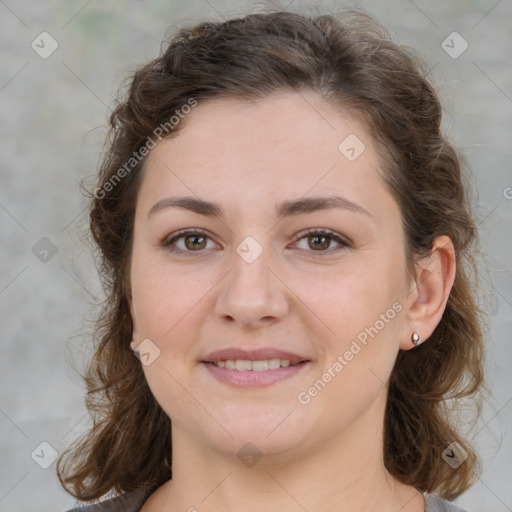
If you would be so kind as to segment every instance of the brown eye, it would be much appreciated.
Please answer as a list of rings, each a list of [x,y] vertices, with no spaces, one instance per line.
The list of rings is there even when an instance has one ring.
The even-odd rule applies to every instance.
[[[303,239],[307,239],[307,248],[303,248],[306,252],[315,257],[319,257],[326,256],[344,249],[351,246],[349,242],[331,230],[323,229],[313,229],[297,234],[297,242],[301,242]],[[339,246],[330,249],[332,242],[335,242]]]
[[[317,229],[300,233],[296,238],[296,242],[300,242],[307,238],[307,246],[304,250],[314,257],[328,255],[350,246],[351,244],[331,230],[321,229]],[[192,255],[192,253],[200,253],[207,248],[208,242],[211,238],[205,233],[196,229],[187,229],[179,232],[165,239],[162,244],[169,252],[186,255]],[[339,246],[330,249],[330,246],[334,242]],[[182,247],[177,246],[182,242]]]
[[[185,241],[185,245],[188,249],[192,250],[199,249],[204,249],[206,244],[206,239],[207,238],[202,235],[190,235],[182,237]]]
[[[309,243],[309,247],[310,247],[315,250],[320,249],[328,249],[331,242],[331,238],[327,236],[323,235],[312,235],[307,237],[309,241],[313,240],[313,243]]]
[[[207,234],[197,229],[189,229],[187,230],[183,230],[175,234],[168,237],[162,242],[162,246],[169,252],[186,255],[192,255],[192,253],[202,253],[203,250],[207,248],[208,240],[211,240]]]

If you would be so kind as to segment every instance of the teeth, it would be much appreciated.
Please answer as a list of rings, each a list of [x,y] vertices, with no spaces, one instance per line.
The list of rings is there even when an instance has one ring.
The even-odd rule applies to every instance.
[[[251,370],[251,361],[247,360],[236,360],[235,363],[235,369],[240,370]]]
[[[289,360],[273,359],[256,361],[244,360],[231,360],[219,361],[212,363],[219,367],[224,367],[228,369],[235,369],[241,371],[245,371],[249,370],[256,371],[262,371],[284,367],[293,366]]]

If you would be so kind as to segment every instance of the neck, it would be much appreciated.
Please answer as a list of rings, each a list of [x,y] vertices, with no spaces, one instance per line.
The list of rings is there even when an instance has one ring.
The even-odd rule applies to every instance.
[[[242,510],[249,512],[265,510],[269,512],[306,511],[339,512],[424,512],[425,506],[423,495],[413,487],[400,483],[386,471],[383,461],[383,428],[375,420],[376,416],[383,418],[385,400],[375,402],[365,415],[342,432],[319,440],[317,444],[311,444],[295,449],[293,453],[266,454],[254,465],[247,467],[232,453],[225,453],[202,443],[189,432],[173,424],[173,479],[162,487],[153,501],[156,510],[219,511],[232,512]]]

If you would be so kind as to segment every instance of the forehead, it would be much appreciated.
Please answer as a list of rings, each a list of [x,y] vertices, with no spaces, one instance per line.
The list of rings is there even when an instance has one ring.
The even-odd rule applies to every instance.
[[[187,162],[202,162],[208,160],[209,155],[215,155],[216,161],[223,160],[228,162],[237,157],[261,160],[271,157],[278,158],[280,162],[303,162],[304,157],[310,162],[321,161],[330,155],[334,160],[340,156],[339,144],[350,134],[357,135],[366,147],[373,145],[369,135],[358,119],[347,110],[328,104],[312,91],[304,91],[300,93],[288,92],[280,92],[258,100],[245,101],[233,98],[219,98],[202,101],[181,120],[180,132],[159,144],[159,148],[149,157],[149,162],[163,150],[163,146],[170,145],[174,147],[174,158],[181,161],[184,157]],[[188,150],[184,152],[180,151],[181,147]],[[196,151],[189,151],[192,147]]]
[[[236,203],[246,211],[253,209],[253,214],[267,203],[272,206],[287,197],[340,193],[351,199],[370,205],[386,191],[380,173],[378,155],[368,132],[360,121],[341,108],[328,104],[312,91],[298,93],[290,92],[275,94],[261,100],[251,102],[230,98],[221,98],[201,102],[184,118],[177,134],[158,143],[148,156],[145,166],[145,174],[139,196],[146,209],[166,195],[194,195],[214,201]]]

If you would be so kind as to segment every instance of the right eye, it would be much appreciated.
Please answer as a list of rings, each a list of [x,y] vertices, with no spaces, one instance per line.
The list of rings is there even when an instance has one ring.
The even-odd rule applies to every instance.
[[[195,228],[193,229],[184,229],[166,238],[162,243],[165,248],[172,253],[187,255],[191,253],[198,252],[206,248],[207,241],[210,237],[206,233],[206,232],[200,229]],[[183,248],[176,248],[176,242],[183,240],[184,244]]]

